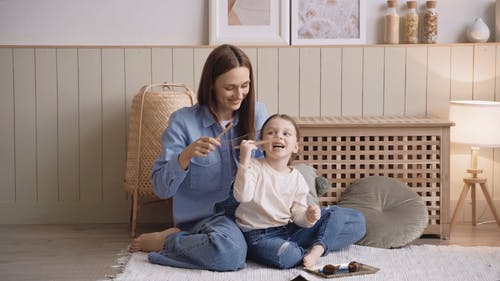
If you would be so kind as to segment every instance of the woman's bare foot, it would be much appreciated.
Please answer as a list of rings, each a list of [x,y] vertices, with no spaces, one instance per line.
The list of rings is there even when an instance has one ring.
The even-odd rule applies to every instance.
[[[323,254],[325,250],[323,246],[321,244],[317,244],[312,247],[305,255],[303,259],[303,264],[305,268],[310,268],[316,265],[317,264],[319,259]]]
[[[133,239],[129,247],[129,252],[133,253],[138,251],[147,252],[160,251],[163,247],[165,239],[171,234],[176,233],[180,231],[180,228],[172,227],[160,232],[154,232],[142,234],[137,238]]]

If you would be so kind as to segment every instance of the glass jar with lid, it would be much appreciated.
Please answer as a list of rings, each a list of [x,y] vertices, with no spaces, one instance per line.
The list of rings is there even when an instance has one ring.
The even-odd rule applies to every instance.
[[[397,10],[397,0],[390,0],[386,2],[388,7],[387,9],[387,13],[384,20],[385,29],[384,32],[384,44],[399,44],[399,16]]]
[[[436,1],[426,1],[426,9],[423,15],[423,30],[422,39],[423,43],[437,43],[438,27],[438,15],[436,11]]]
[[[419,18],[416,9],[417,5],[417,1],[407,1],[407,5],[408,11],[404,19],[405,19],[404,23],[404,32],[406,43],[413,44],[419,43],[418,42],[418,26]]]

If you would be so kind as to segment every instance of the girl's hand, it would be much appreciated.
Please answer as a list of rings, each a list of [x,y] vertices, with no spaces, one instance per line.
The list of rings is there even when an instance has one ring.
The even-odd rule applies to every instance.
[[[241,144],[240,145],[240,166],[247,167],[248,167],[249,163],[250,163],[251,155],[252,151],[258,149],[257,144],[256,146],[255,141],[251,140],[242,140]]]
[[[202,137],[197,140],[186,147],[181,153],[178,160],[181,167],[185,170],[188,166],[192,158],[197,157],[205,157],[211,152],[221,145],[217,139],[209,137]]]
[[[308,207],[306,211],[306,218],[309,222],[313,223],[317,221],[321,216],[321,211],[319,207],[317,205],[311,204],[312,205],[308,205]]]

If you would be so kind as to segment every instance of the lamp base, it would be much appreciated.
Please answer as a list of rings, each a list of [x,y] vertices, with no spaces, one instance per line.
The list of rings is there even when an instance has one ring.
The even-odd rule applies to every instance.
[[[480,184],[479,185],[482,191],[487,202],[487,204],[491,211],[499,228],[500,228],[500,219],[497,213],[492,200],[490,196],[486,187],[486,178],[477,178],[477,172],[475,175],[473,172],[473,177],[464,178],[463,180],[464,184],[456,207],[452,216],[450,224],[450,233],[453,228],[457,213],[463,204],[467,194],[469,190],[471,190],[472,208],[472,225],[475,226],[477,225],[476,216],[476,184]]]
[[[476,169],[470,168],[466,170],[467,172],[468,173],[472,174],[472,178],[477,178],[477,175],[482,173],[484,171],[481,169]]]

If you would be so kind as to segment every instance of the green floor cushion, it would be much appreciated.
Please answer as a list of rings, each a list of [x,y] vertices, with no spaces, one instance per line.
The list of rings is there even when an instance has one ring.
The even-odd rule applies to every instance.
[[[303,176],[309,187],[309,192],[307,198],[307,204],[314,204],[319,206],[318,198],[317,197],[322,195],[329,189],[331,185],[329,181],[325,178],[317,174],[317,170],[311,166],[303,163],[299,163],[292,166],[299,171]]]
[[[350,185],[337,205],[343,207],[353,208],[363,212],[366,218],[366,227],[367,231],[365,237],[356,244],[381,248],[397,248],[408,244],[421,236],[428,223],[428,210],[422,198],[415,192],[407,186],[407,184],[395,179],[381,176],[372,176],[360,180]]]

